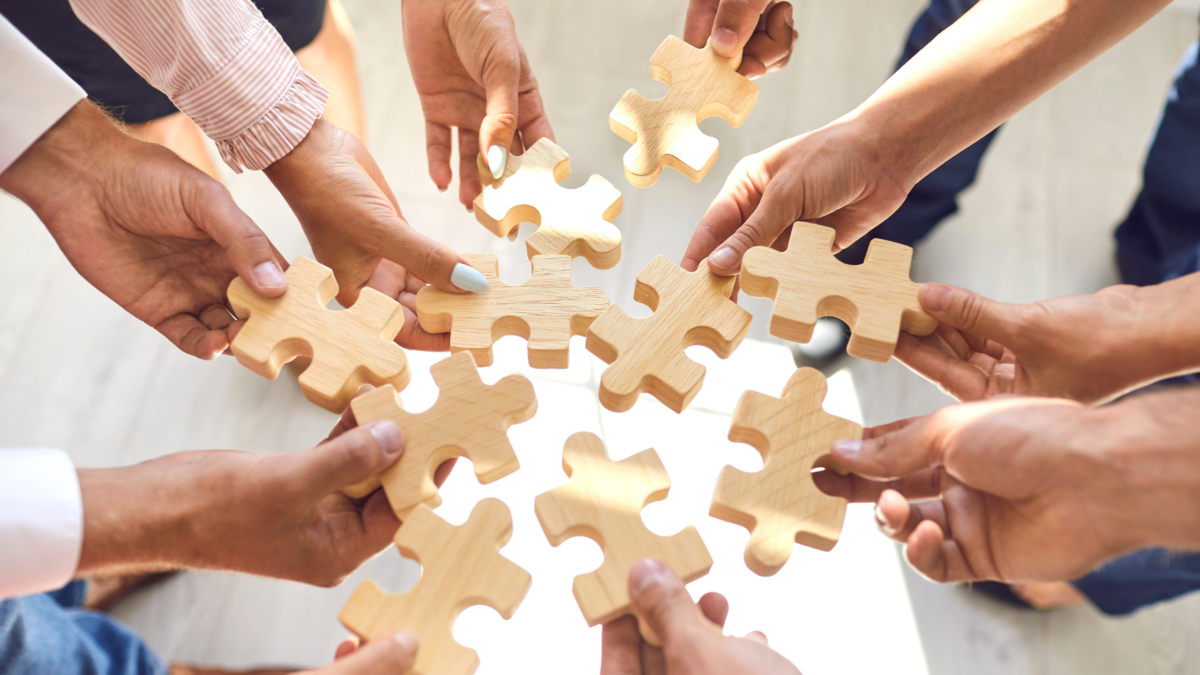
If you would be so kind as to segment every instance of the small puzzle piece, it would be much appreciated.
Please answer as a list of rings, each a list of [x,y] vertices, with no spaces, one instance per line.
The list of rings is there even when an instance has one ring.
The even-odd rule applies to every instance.
[[[470,353],[459,353],[434,364],[429,370],[439,388],[439,397],[430,409],[416,414],[404,411],[395,390],[387,386],[365,393],[350,403],[358,424],[384,419],[392,420],[402,429],[406,438],[405,451],[396,462],[379,476],[342,489],[347,495],[356,498],[364,497],[382,484],[395,513],[402,521],[411,509],[422,503],[435,507],[441,502],[433,477],[438,467],[451,458],[466,456],[471,459],[479,482],[486,485],[512,473],[520,467],[507,434],[508,426],[531,419],[537,410],[537,400],[531,382],[521,375],[509,375],[492,386],[483,383]]]
[[[493,364],[492,343],[505,335],[519,335],[528,341],[529,364],[535,368],[564,368],[568,367],[570,336],[584,335],[591,324],[609,305],[608,297],[601,289],[590,287],[577,288],[572,286],[571,258],[565,255],[532,257],[532,277],[520,285],[507,285],[499,279],[497,260],[495,255],[465,254],[467,261],[482,273],[489,283],[489,288],[483,292],[467,294],[452,294],[430,286],[417,292],[416,307],[419,321],[424,330],[431,333],[451,332],[451,352],[470,351],[481,366]]]
[[[663,98],[648,101],[634,90],[627,91],[610,114],[610,129],[634,145],[624,155],[625,174],[631,184],[644,188],[656,183],[664,165],[670,166],[694,181],[701,181],[715,161],[718,153],[718,141],[699,130],[698,122],[714,115],[721,117],[735,127],[739,127],[753,109],[758,97],[758,85],[736,72],[741,59],[719,57],[710,44],[699,50],[673,36],[668,36],[650,59],[652,77],[670,86],[670,92]]]
[[[702,262],[696,272],[689,273],[660,254],[637,275],[634,298],[655,311],[649,318],[630,318],[618,305],[611,305],[590,327],[587,337],[587,349],[610,365],[601,376],[599,399],[607,409],[618,412],[629,410],[643,391],[649,392],[675,412],[681,412],[700,390],[706,369],[687,357],[683,349],[698,344],[708,347],[723,359],[731,355],[749,331],[752,316],[729,298],[737,277],[722,277],[711,272],[706,262]]]
[[[497,236],[515,236],[515,230],[523,221],[539,225],[539,229],[525,240],[529,259],[539,255],[566,255],[585,258],[596,269],[608,269],[616,265],[621,256],[621,232],[612,223],[621,212],[623,204],[621,193],[600,175],[592,175],[583,187],[569,190],[558,184],[570,177],[569,155],[550,140],[542,138],[522,155],[509,157],[502,178],[494,180],[482,157],[478,159],[484,190],[474,201],[474,212],[478,221]]]
[[[299,377],[299,385],[308,400],[332,412],[341,413],[362,385],[391,385],[400,390],[407,386],[410,376],[405,352],[393,340],[403,325],[404,315],[400,304],[372,288],[364,288],[352,308],[332,312],[325,307],[337,294],[338,286],[331,269],[300,256],[287,271],[289,286],[283,296],[270,299],[259,296],[238,277],[231,282],[227,295],[236,316],[246,321],[230,347],[241,365],[268,379],[275,379],[284,364],[298,357],[311,357],[312,362]]]
[[[845,473],[830,457],[831,444],[838,439],[862,439],[862,426],[827,413],[821,408],[828,387],[824,376],[812,368],[801,368],[793,374],[779,399],[752,391],[745,392],[739,400],[733,414],[729,440],[752,445],[763,457],[764,467],[760,472],[747,473],[728,465],[720,472],[710,509],[710,516],[748,528],[752,536],[745,550],[745,562],[750,569],[761,576],[770,576],[778,572],[790,557],[794,542],[824,551],[832,550],[839,538],[846,510],[846,500],[824,494],[812,480],[812,468],[819,467]]]
[[[796,222],[786,252],[782,253],[762,246],[752,248],[744,255],[741,273],[741,289],[749,295],[774,299],[775,303],[769,333],[780,338],[800,343],[808,343],[819,317],[832,316],[844,321],[853,331],[846,351],[852,356],[886,363],[894,353],[901,329],[915,336],[929,335],[939,323],[922,310],[918,297],[919,285],[908,278],[912,255],[911,247],[879,239],[871,241],[862,265],[848,265],[836,259],[831,251],[835,234],[834,229],[811,223]]]
[[[455,642],[452,633],[455,620],[464,609],[477,605],[492,607],[506,620],[512,617],[532,584],[530,574],[500,554],[500,549],[511,539],[512,521],[509,509],[500,500],[489,498],[479,502],[464,525],[455,527],[433,513],[428,506],[421,505],[405,520],[395,535],[395,543],[403,555],[422,564],[422,576],[410,590],[400,595],[385,594],[372,580],[362,582],[341,611],[339,619],[350,630],[367,641],[386,633],[410,629],[417,634],[420,644],[415,663],[408,675],[472,675],[479,665],[478,653]]]
[[[594,540],[603,550],[605,558],[598,570],[575,577],[573,587],[574,594],[589,626],[605,623],[634,612],[628,590],[628,577],[633,564],[645,558],[654,558],[674,570],[685,583],[706,575],[712,566],[712,560],[696,529],[692,525],[669,537],[662,537],[647,529],[639,514],[645,505],[667,498],[670,480],[656,452],[649,449],[618,462],[609,460],[602,441],[593,434],[581,431],[568,438],[564,447],[563,467],[570,479],[569,483],[535,497],[535,513],[550,543],[555,546],[572,537],[581,536]],[[641,634],[653,644],[661,644],[639,616]]]

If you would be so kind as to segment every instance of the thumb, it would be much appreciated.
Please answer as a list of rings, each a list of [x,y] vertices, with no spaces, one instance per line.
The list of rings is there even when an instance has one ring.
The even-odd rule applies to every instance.
[[[200,171],[188,172],[189,180],[196,181],[190,189],[181,190],[184,209],[196,227],[206,233],[224,249],[235,271],[258,295],[265,297],[278,297],[286,291],[288,283],[283,270],[283,264],[265,233],[237,206],[226,188]]]
[[[664,648],[671,643],[672,638],[705,620],[680,579],[674,572],[659,561],[647,558],[636,563],[630,571],[629,588],[634,607],[656,635],[661,639]]]
[[[742,49],[751,38],[759,22],[760,17],[770,0],[722,0],[719,5],[713,27],[711,39],[714,51],[719,55],[727,58],[740,54]]]
[[[923,308],[936,319],[954,328],[969,332],[979,337],[998,341],[1002,344],[1011,344],[1014,338],[1019,338],[1021,334],[1018,318],[1024,306],[994,301],[968,290],[940,283],[925,283],[919,291],[919,299]]]
[[[735,274],[740,270],[743,257],[750,248],[757,246],[771,246],[790,225],[796,220],[797,210],[791,200],[792,196],[782,180],[771,180],[766,186],[761,199],[745,222],[715,250],[709,258],[710,266],[715,273],[724,276]]]
[[[486,160],[493,179],[499,179],[503,174],[518,124],[518,97],[521,68],[521,51],[510,17],[507,22],[496,22],[491,39],[493,48],[489,52],[482,71],[482,84],[485,90],[486,113],[479,130],[481,151],[486,153]]]
[[[405,436],[396,424],[387,419],[362,425],[325,442],[310,450],[287,456],[292,464],[286,478],[288,487],[322,496],[346,486],[362,481],[379,473],[396,461],[402,453],[405,445]]]
[[[882,479],[899,478],[942,463],[944,440],[945,435],[939,430],[946,426],[938,422],[946,417],[942,412],[916,419],[909,424],[892,431],[861,440],[851,439],[839,439],[832,444],[832,456],[837,463],[852,473],[869,478]]]
[[[381,635],[373,639],[353,653],[318,671],[315,675],[375,675],[384,673],[399,674],[408,672],[414,665],[419,645],[418,636],[409,629],[398,633]]]

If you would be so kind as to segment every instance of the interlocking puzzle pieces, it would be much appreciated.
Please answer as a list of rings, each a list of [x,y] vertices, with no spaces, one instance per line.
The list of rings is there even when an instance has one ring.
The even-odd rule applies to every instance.
[[[630,317],[616,305],[611,305],[590,327],[587,337],[587,349],[610,365],[602,375],[599,391],[600,401],[607,409],[618,412],[630,409],[642,391],[650,393],[676,412],[681,412],[700,390],[706,369],[687,357],[683,349],[698,344],[709,348],[721,358],[727,358],[744,339],[750,328],[752,316],[729,298],[736,278],[717,276],[702,262],[696,272],[689,273],[663,256],[657,256],[637,276],[634,298],[655,311],[650,317],[637,319]]]
[[[481,293],[452,294],[430,286],[418,292],[416,302],[418,319],[425,331],[433,333],[451,332],[451,351],[470,351],[480,365],[487,366],[493,363],[492,343],[505,335],[518,335],[528,340],[529,365],[536,368],[564,368],[568,366],[570,336],[584,335],[591,324],[609,305],[608,297],[601,289],[591,287],[577,288],[572,285],[571,257],[567,256],[535,256],[532,260],[532,277],[516,287],[499,280],[497,259],[495,255],[465,254],[465,258],[488,279],[489,288]]]
[[[331,269],[300,256],[287,271],[289,286],[283,296],[271,299],[260,297],[239,278],[233,279],[226,293],[236,316],[246,321],[230,347],[241,365],[268,379],[275,379],[284,363],[301,356],[311,357],[313,363],[299,376],[299,384],[307,399],[327,410],[341,413],[362,385],[391,385],[400,391],[409,383],[410,375],[404,350],[392,341],[404,324],[402,305],[373,289],[364,288],[352,308],[332,312],[325,308],[337,293],[338,286]]]
[[[430,409],[415,414],[404,411],[399,398],[390,386],[381,387],[354,399],[351,405],[358,424],[384,419],[393,420],[406,436],[405,451],[396,462],[379,476],[342,489],[347,495],[357,498],[367,495],[382,484],[394,511],[403,521],[411,509],[422,503],[435,507],[441,503],[433,477],[439,466],[448,459],[463,456],[471,458],[479,483],[488,484],[517,471],[519,463],[507,435],[508,426],[531,419],[537,410],[537,400],[531,382],[521,375],[509,375],[493,385],[484,385],[470,353],[462,352],[434,364],[429,370],[439,388],[439,397]]]
[[[812,469],[819,467],[845,473],[830,457],[831,444],[838,439],[861,439],[862,426],[826,413],[822,408],[828,384],[819,371],[805,367],[793,373],[779,399],[749,390],[740,397],[733,414],[729,440],[750,444],[763,456],[764,468],[751,474],[726,465],[719,476],[710,509],[710,516],[748,528],[752,534],[745,550],[745,562],[750,569],[761,576],[770,576],[778,572],[790,557],[793,542],[824,551],[832,550],[839,538],[846,510],[846,500],[824,494],[812,480]]]
[[[346,627],[361,638],[369,640],[385,633],[409,629],[418,635],[420,645],[415,664],[408,675],[472,675],[479,665],[478,653],[454,641],[452,631],[457,616],[469,606],[484,605],[496,610],[505,620],[512,617],[532,584],[530,574],[500,554],[500,549],[511,539],[512,521],[508,508],[498,500],[489,498],[479,502],[464,525],[455,527],[434,514],[427,505],[416,507],[395,534],[395,543],[402,554],[422,564],[422,576],[411,589],[400,595],[385,594],[372,580],[362,582],[340,613],[339,618]]]
[[[673,569],[685,583],[706,575],[712,566],[712,560],[696,529],[691,526],[672,536],[662,537],[647,529],[639,514],[645,505],[667,498],[670,480],[656,452],[652,448],[618,462],[609,459],[601,440],[593,434],[581,431],[566,440],[562,465],[570,479],[569,483],[535,497],[535,513],[550,543],[555,546],[572,537],[581,536],[594,540],[603,550],[605,558],[598,570],[575,577],[573,592],[589,626],[605,623],[634,612],[628,590],[628,576],[633,565],[643,558],[653,558]],[[639,626],[643,636],[654,645],[660,642],[639,616]]]
[[[633,90],[627,91],[610,114],[610,129],[634,145],[624,155],[625,174],[631,184],[644,188],[656,183],[664,165],[674,168],[694,181],[700,181],[715,162],[718,152],[718,141],[699,130],[698,122],[715,114],[738,128],[753,109],[758,97],[758,85],[736,72],[741,58],[722,58],[714,52],[710,43],[702,49],[697,49],[671,35],[656,50],[651,60],[652,77],[671,86],[666,97],[650,101]]]
[[[527,254],[531,259],[537,255],[566,255],[585,258],[596,269],[607,269],[616,265],[621,255],[621,233],[613,223],[623,207],[622,194],[600,175],[592,175],[583,187],[569,190],[558,184],[570,176],[569,155],[549,139],[541,139],[522,155],[509,157],[500,180],[493,179],[481,155],[479,161],[484,190],[474,201],[474,212],[478,221],[497,236],[515,236],[515,229],[524,221],[539,225],[539,229],[526,240]]]
[[[811,223],[796,222],[786,252],[782,253],[767,247],[752,247],[743,257],[740,288],[749,295],[774,299],[775,303],[770,328],[771,335],[800,343],[808,343],[819,317],[832,316],[844,321],[853,331],[846,351],[853,356],[879,362],[887,362],[895,350],[901,329],[915,336],[929,335],[939,323],[923,311],[918,299],[919,285],[908,278],[913,253],[910,247],[881,239],[872,240],[862,265],[848,265],[836,259],[831,251],[835,233],[834,229]]]

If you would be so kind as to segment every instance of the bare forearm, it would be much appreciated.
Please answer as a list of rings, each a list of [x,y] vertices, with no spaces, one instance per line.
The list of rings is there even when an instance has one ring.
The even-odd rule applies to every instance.
[[[1200,371],[1200,273],[1195,273],[1163,283],[1139,289],[1141,313],[1144,319],[1137,328],[1149,344],[1145,347],[1146,358],[1152,358],[1160,371],[1153,374],[1159,378]]]
[[[78,470],[84,515],[84,534],[78,570],[79,574],[85,575],[103,571],[164,568],[176,566],[182,563],[173,552],[178,531],[172,524],[175,520],[171,495],[162,494],[161,485],[150,477],[141,466],[113,469]]]

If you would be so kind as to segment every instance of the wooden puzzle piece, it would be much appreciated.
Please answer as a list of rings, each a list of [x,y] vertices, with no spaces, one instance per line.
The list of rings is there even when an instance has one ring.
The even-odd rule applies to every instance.
[[[846,351],[853,356],[879,362],[887,362],[893,354],[901,330],[916,336],[929,335],[939,323],[923,310],[918,300],[919,285],[908,278],[913,249],[898,243],[877,239],[870,242],[864,262],[860,265],[848,265],[836,259],[831,251],[835,233],[834,229],[811,223],[796,222],[786,252],[782,253],[762,246],[752,248],[744,255],[741,272],[741,289],[749,295],[774,299],[770,334],[799,343],[808,343],[819,317],[832,316],[844,321],[853,331]]]
[[[752,316],[729,298],[736,278],[715,275],[703,261],[696,272],[689,273],[663,256],[657,256],[637,276],[634,299],[655,311],[649,318],[630,318],[618,305],[611,305],[589,328],[586,348],[610,365],[602,375],[599,392],[600,401],[607,409],[618,412],[631,409],[641,391],[649,392],[675,412],[681,412],[700,390],[706,369],[687,357],[683,349],[698,344],[707,347],[724,360],[733,352],[749,331]]]
[[[406,436],[405,451],[397,461],[379,476],[342,489],[347,495],[356,498],[364,497],[382,484],[395,513],[404,521],[410,510],[422,503],[435,507],[441,503],[433,477],[438,467],[451,458],[466,456],[472,461],[479,482],[486,485],[512,473],[520,467],[507,434],[508,426],[531,419],[537,410],[537,400],[531,382],[521,375],[509,375],[493,385],[484,385],[470,353],[462,352],[436,363],[429,369],[439,389],[438,398],[432,407],[421,413],[409,413],[402,409],[400,399],[389,385],[356,397],[350,405],[359,424],[384,419],[393,420]]]
[[[563,255],[532,257],[532,277],[520,285],[507,285],[499,279],[497,259],[495,255],[465,254],[467,261],[482,273],[489,283],[489,288],[483,292],[468,294],[452,294],[430,286],[418,291],[416,302],[417,315],[421,326],[429,333],[451,332],[451,352],[470,351],[481,366],[493,364],[492,343],[505,335],[519,335],[528,341],[529,364],[535,368],[564,368],[568,366],[570,336],[584,335],[591,324],[609,305],[608,297],[601,289],[590,287],[577,288],[572,286],[571,257]]]
[[[784,389],[782,399],[751,391],[745,392],[740,398],[733,414],[729,440],[752,445],[762,455],[764,465],[762,471],[747,473],[728,465],[720,472],[710,509],[710,516],[748,528],[752,536],[745,550],[745,562],[750,569],[761,576],[770,576],[778,572],[790,557],[793,542],[824,551],[832,550],[839,538],[846,510],[846,500],[824,494],[812,480],[812,468],[820,467],[846,474],[830,457],[830,447],[836,439],[862,439],[862,426],[827,413],[821,408],[827,389],[825,377],[817,370],[802,367],[793,374]]]
[[[500,180],[493,179],[481,155],[478,159],[484,190],[474,201],[474,212],[478,221],[497,236],[515,236],[515,230],[523,221],[537,224],[540,228],[526,240],[528,258],[538,255],[566,255],[585,258],[596,269],[607,269],[616,265],[621,256],[621,232],[612,224],[623,208],[622,194],[600,175],[591,175],[583,188],[567,189],[558,184],[570,176],[569,155],[549,139],[542,138],[522,155],[509,157]]]
[[[299,385],[308,400],[332,412],[341,413],[362,385],[391,385],[400,390],[407,386],[410,376],[405,352],[393,340],[404,324],[401,304],[371,288],[364,288],[352,308],[332,312],[325,307],[337,294],[338,286],[331,269],[300,256],[286,272],[290,284],[283,296],[270,299],[259,296],[238,277],[230,283],[227,294],[235,315],[246,322],[230,346],[241,365],[268,379],[275,379],[284,364],[298,357],[310,357],[312,361],[299,377]]]
[[[609,460],[602,441],[593,434],[580,431],[566,440],[562,465],[570,479],[569,483],[535,497],[535,513],[550,543],[555,546],[572,537],[581,536],[594,540],[603,550],[605,558],[598,570],[575,577],[573,588],[574,594],[589,626],[605,623],[634,612],[628,590],[628,577],[633,564],[645,558],[653,558],[673,569],[685,583],[706,575],[712,566],[712,560],[696,529],[690,525],[675,535],[663,538],[647,529],[639,513],[647,504],[665,499],[670,486],[670,480],[656,452],[649,449],[618,462]],[[639,616],[641,634],[654,645],[660,643]]]
[[[464,609],[477,605],[492,607],[506,620],[512,617],[532,584],[530,574],[500,554],[500,549],[511,539],[512,521],[509,510],[500,500],[489,498],[479,502],[464,525],[455,527],[434,514],[426,504],[414,509],[395,534],[395,543],[403,555],[422,564],[422,574],[415,586],[399,596],[385,593],[371,580],[362,582],[339,614],[340,621],[362,639],[369,640],[386,633],[409,629],[417,634],[420,644],[415,663],[408,675],[472,675],[479,665],[478,653],[455,642],[452,632],[455,620]]]
[[[654,79],[666,83],[671,89],[664,98],[649,101],[634,90],[627,91],[610,114],[610,129],[634,145],[624,155],[625,174],[631,184],[645,189],[656,182],[664,166],[670,166],[694,181],[700,181],[715,162],[718,152],[718,141],[699,130],[698,122],[712,116],[719,116],[738,128],[753,109],[758,97],[758,85],[736,72],[742,58],[726,58],[716,55],[710,43],[700,50],[673,36],[668,36],[655,52],[651,60],[651,72]]]

